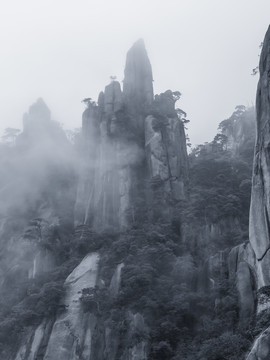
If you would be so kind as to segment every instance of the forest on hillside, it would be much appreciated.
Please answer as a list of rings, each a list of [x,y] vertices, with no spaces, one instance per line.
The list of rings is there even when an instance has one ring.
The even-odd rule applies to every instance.
[[[221,122],[216,136],[211,142],[192,148],[189,155],[189,168],[188,195],[185,200],[173,204],[173,218],[172,222],[164,215],[162,204],[156,201],[154,212],[144,204],[144,193],[138,194],[136,202],[141,214],[129,229],[120,232],[108,230],[98,233],[84,226],[71,233],[68,222],[49,224],[43,218],[33,218],[33,212],[43,195],[40,191],[46,191],[48,201],[54,201],[55,193],[54,189],[31,188],[24,198],[19,199],[25,206],[21,215],[17,197],[4,209],[9,220],[4,233],[6,238],[25,229],[22,239],[23,257],[19,258],[20,263],[19,272],[7,270],[2,288],[0,312],[0,344],[3,357],[19,344],[28,328],[36,327],[44,318],[55,318],[59,311],[67,311],[62,301],[64,292],[64,280],[88,253],[97,252],[101,254],[101,272],[99,276],[103,279],[103,286],[83,289],[80,298],[83,311],[94,313],[101,323],[105,323],[119,336],[121,347],[117,349],[118,359],[122,356],[121,350],[145,339],[150,343],[149,359],[158,360],[172,359],[177,360],[242,360],[253,340],[268,324],[270,318],[268,312],[257,318],[251,317],[245,325],[239,321],[239,301],[235,284],[229,277],[228,271],[218,259],[221,254],[227,254],[234,247],[248,241],[248,229],[252,166],[255,137],[255,109],[237,106],[231,117]],[[80,151],[80,134],[76,134],[73,144],[69,143],[61,127],[51,121],[48,127],[48,136],[55,138],[58,155],[51,164],[51,154],[45,152],[42,156],[30,158],[25,149],[29,144],[29,137],[25,143],[25,134],[18,135],[16,141],[12,138],[18,134],[8,128],[1,144],[1,187],[5,187],[12,179],[22,175],[29,181],[29,173],[25,174],[23,170],[29,161],[38,160],[33,177],[54,177],[53,184],[63,181],[62,175],[73,177],[75,153]],[[53,270],[28,279],[23,278],[21,271],[33,247],[54,253],[55,262]],[[115,267],[124,263],[118,296],[110,296],[110,283]],[[127,311],[141,314],[144,320],[133,335],[129,331],[125,315]],[[93,341],[94,353],[99,353],[100,340],[97,336]],[[65,166],[57,170],[60,161],[63,166],[63,158]],[[69,152],[70,157],[63,157],[63,152]],[[2,254],[6,247],[2,241]]]

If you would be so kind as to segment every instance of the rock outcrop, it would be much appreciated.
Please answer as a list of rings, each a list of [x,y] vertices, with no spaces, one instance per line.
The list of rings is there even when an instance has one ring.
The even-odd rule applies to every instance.
[[[147,333],[148,330],[145,324],[143,316],[139,313],[134,313],[128,312],[127,317],[129,324],[129,328],[127,334],[128,339],[128,343],[135,344],[131,347],[128,347],[124,352],[120,360],[147,360],[148,356],[148,342],[144,339],[140,339],[139,333],[142,336],[143,333]],[[139,337],[139,340],[135,339]]]
[[[259,270],[258,275],[259,287],[270,285],[270,274],[269,270],[270,264],[267,260],[269,256],[268,252],[270,248],[270,159],[269,153],[270,135],[270,102],[269,98],[270,88],[270,29],[268,29],[264,42],[260,60],[260,79],[258,85],[256,105],[257,111],[257,136],[254,159],[250,216],[250,224],[249,228],[251,245],[256,255]]]
[[[144,41],[140,38],[127,53],[125,71],[125,75],[123,83],[123,94],[125,107],[128,115],[131,119],[132,127],[138,130],[141,135],[144,130],[144,123],[145,115],[152,104],[153,100],[153,78],[151,65],[145,49]]]
[[[257,137],[255,150],[250,215],[250,243],[254,251],[256,258],[256,266],[258,282],[258,313],[269,310],[270,306],[269,290],[270,282],[270,224],[269,220],[270,212],[270,153],[269,149],[270,143],[270,46],[270,26],[265,37],[260,59],[259,69],[260,71],[260,79],[258,84],[256,104],[257,116]],[[270,358],[270,328],[268,328],[260,334],[256,340],[246,360],[256,360],[254,359],[265,360]]]
[[[168,204],[171,200],[179,201],[185,197],[185,186],[188,169],[185,133],[183,124],[175,109],[175,103],[178,98],[171,90],[153,98],[152,71],[143,41],[139,39],[127,53],[123,93],[118,82],[113,80],[99,96],[98,105],[88,99],[87,108],[83,114],[82,139],[82,153],[83,161],[77,198],[75,225],[85,224],[99,231],[105,228],[125,228],[136,220],[138,216],[142,216],[136,207],[139,198],[149,198],[143,191],[155,182],[159,181],[161,185],[162,198],[161,202]],[[154,193],[152,199],[156,198]]]
[[[97,282],[98,262],[99,258],[98,254],[94,253],[86,256],[83,260],[68,277],[65,282],[66,290],[66,294],[63,300],[66,310],[59,314],[54,324],[48,344],[44,359],[49,360],[60,359],[58,360],[79,359],[89,359],[91,352],[91,338],[96,322],[96,317],[90,313],[86,316],[83,312],[80,302],[80,298],[83,288],[94,288]]]
[[[137,312],[125,311],[121,320],[121,325],[126,324],[126,333],[121,332],[118,323],[105,321],[97,298],[93,295],[96,288],[101,288],[105,285],[99,275],[99,263],[100,255],[96,253],[89,253],[65,280],[65,294],[55,318],[44,319],[38,327],[28,327],[22,339],[22,343],[15,356],[11,356],[9,360],[32,360],[36,359],[53,360],[118,360],[147,360],[149,349],[148,338],[149,330],[142,315]],[[118,295],[121,279],[121,270],[125,265],[121,263],[116,268],[110,282],[108,295],[112,300]],[[81,299],[85,290],[90,292],[86,295],[91,304],[91,310],[84,311]]]
[[[240,325],[244,327],[248,325],[250,320],[253,315],[255,310],[256,298],[257,283],[256,268],[256,260],[255,255],[249,243],[241,244],[242,245],[237,246],[230,251],[228,260],[229,278],[234,281],[238,292],[238,300],[240,312],[239,314],[240,320]]]
[[[267,328],[256,340],[251,351],[248,355],[247,360],[268,360],[270,356],[270,328]]]
[[[264,316],[264,311],[269,311],[270,305],[270,298],[269,294],[270,282],[270,184],[270,154],[269,150],[270,138],[270,102],[269,98],[270,90],[270,26],[265,37],[264,44],[261,55],[259,68],[260,72],[260,79],[258,84],[256,104],[257,118],[257,134],[253,170],[251,199],[249,228],[249,243],[239,245],[231,250],[226,261],[228,268],[229,278],[235,282],[239,297],[240,319],[240,325],[246,326],[256,309],[257,317]],[[249,355],[247,360],[258,359],[268,359],[270,354],[269,341],[269,327],[257,338]],[[234,124],[235,128],[232,128],[231,138],[238,138],[238,142],[243,142],[243,137],[241,137],[241,127],[238,126],[237,115]],[[219,270],[225,267],[223,263],[217,266]],[[238,150],[234,146],[235,141],[232,141],[232,150]],[[239,116],[241,116],[241,109],[238,109]]]
[[[227,280],[236,288],[238,296],[239,316],[239,324],[242,328],[246,328],[255,312],[256,304],[257,280],[256,258],[253,250],[249,243],[245,243],[230,249],[226,249],[210,257],[206,262],[201,277],[201,285],[204,286],[204,290],[207,289],[211,290],[216,288],[220,282]],[[216,299],[217,303],[228,300],[221,297]]]
[[[109,290],[110,290],[110,294],[112,297],[116,297],[119,291],[121,279],[121,271],[125,264],[121,263],[119,264],[118,264],[113,276],[111,280]]]
[[[152,115],[147,116],[145,123],[145,146],[147,157],[150,177],[156,181],[160,180],[163,186],[163,190],[165,197],[170,198],[177,201],[185,198],[185,187],[187,179],[187,171],[188,169],[186,143],[184,127],[182,122],[178,117],[174,107],[175,101],[174,96],[172,91],[169,90],[155,98],[154,107],[157,111]]]
[[[136,165],[141,159],[140,149],[134,141],[124,136],[127,131],[127,124],[124,117],[123,110],[122,93],[118,82],[114,81],[105,88],[105,92],[100,94],[98,105],[90,102],[83,115],[82,138],[83,144],[82,149],[83,165],[77,199],[75,225],[85,224],[90,226],[99,231],[105,228],[122,228],[127,226],[128,212],[131,206],[130,195],[132,176],[132,167]]]
[[[35,329],[29,329],[24,339],[23,344],[18,351],[15,360],[32,360],[40,358],[50,360],[57,360],[78,359],[85,360],[90,358],[91,350],[91,341],[97,320],[94,314],[90,313],[84,314],[80,300],[83,288],[94,288],[97,282],[97,275],[99,256],[96,252],[87,255],[68,277],[65,282],[65,296],[62,300],[63,304],[57,315],[56,319],[46,319]]]

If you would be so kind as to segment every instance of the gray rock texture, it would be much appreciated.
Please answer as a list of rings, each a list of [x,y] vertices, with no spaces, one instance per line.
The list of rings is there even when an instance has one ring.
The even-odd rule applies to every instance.
[[[239,315],[239,324],[244,328],[247,326],[255,311],[256,297],[256,291],[258,286],[257,269],[257,261],[253,250],[249,243],[242,244],[235,247],[230,250],[228,249],[219,252],[213,256],[210,257],[205,264],[204,273],[207,279],[202,282],[211,289],[214,289],[217,283],[228,278],[236,288],[238,293],[238,303],[240,312]],[[217,299],[217,301],[223,301],[223,299]]]
[[[251,201],[250,218],[250,241],[258,260],[262,260],[270,247],[270,160],[270,153],[269,149],[270,145],[270,102],[269,98],[270,92],[270,29],[268,29],[265,38],[260,60],[259,68],[260,72],[260,79],[258,84],[256,104],[257,116],[257,136],[254,159],[254,164]]]
[[[97,278],[99,257],[98,253],[89,253],[81,262],[68,277],[65,282],[65,295],[62,301],[66,306],[66,310],[60,309],[55,319],[44,319],[40,325],[36,328],[32,327],[28,328],[21,345],[14,359],[17,360],[35,360],[40,358],[45,360],[90,360],[92,339],[95,328],[97,322],[96,317],[92,312],[84,313],[81,304],[80,297],[84,288],[94,288],[97,282]]]
[[[128,347],[124,352],[120,360],[147,360],[148,356],[148,342],[146,341],[148,329],[146,325],[143,317],[140,313],[136,313],[128,312],[126,317],[128,321],[129,327],[127,334],[128,339],[128,343],[132,343],[135,344],[131,347]],[[135,338],[141,339],[136,341]],[[138,336],[139,333],[142,336]]]
[[[185,198],[185,184],[187,177],[187,156],[185,148],[185,137],[183,125],[177,117],[169,118],[164,118],[164,122],[160,128],[156,126],[157,120],[154,116],[150,115],[145,119],[145,145],[149,170],[151,178],[159,178],[163,183],[165,193],[173,198],[173,199],[178,200]]]
[[[246,359],[249,360],[268,360],[270,357],[270,328],[267,328],[256,340],[251,351],[248,355]]]
[[[268,289],[270,285],[270,224],[269,220],[270,212],[270,120],[270,26],[265,36],[259,64],[260,78],[257,90],[256,106],[257,116],[257,137],[255,150],[250,214],[250,225],[249,229],[250,235],[250,243],[256,255],[256,270],[258,281],[258,286],[259,292],[257,313],[263,315],[262,310],[269,310],[270,302]],[[252,349],[246,360],[265,360],[270,358],[270,328],[268,328],[260,334],[253,345]]]
[[[121,272],[124,265],[125,264],[122,263],[118,264],[113,276],[111,280],[109,290],[110,290],[110,294],[112,297],[116,297],[119,291],[121,278]]]
[[[137,145],[133,141],[128,142],[123,136],[125,124],[123,124],[122,111],[123,107],[121,90],[118,82],[114,81],[105,88],[105,92],[100,94],[99,99],[99,107],[95,104],[89,104],[83,115],[82,138],[82,162],[80,178],[78,189],[76,207],[75,225],[86,224],[99,231],[105,228],[116,227],[125,227],[127,223],[127,213],[130,206],[131,166],[138,161],[139,153]]]
[[[96,321],[96,317],[92,314],[84,315],[79,299],[83,288],[94,288],[97,281],[97,275],[99,256],[95,252],[86,256],[83,260],[73,271],[66,280],[65,284],[66,288],[66,294],[63,301],[67,308],[65,311],[58,315],[52,329],[51,335],[48,343],[45,355],[44,360],[69,360],[76,360],[78,359],[85,360],[90,358],[91,350],[91,340]]]
[[[48,320],[43,320],[42,322],[36,329],[32,328],[28,329],[23,339],[22,344],[18,351],[16,355],[15,360],[35,360],[40,358],[43,359],[44,353],[46,351],[46,347],[52,330],[53,322],[54,324],[54,319],[50,319]]]
[[[153,101],[153,83],[152,69],[145,47],[144,42],[141,38],[130,49],[127,54],[125,69],[125,75],[123,85],[123,89],[124,103],[128,114],[131,119],[133,127],[137,129],[141,132],[143,132],[144,126],[145,113],[149,108]]]
[[[143,216],[136,209],[136,203],[141,196],[144,202],[146,196],[144,192],[153,179],[161,181],[161,193],[160,204],[168,204],[171,200],[178,201],[185,197],[185,187],[188,169],[185,133],[183,123],[177,115],[175,108],[175,93],[169,90],[163,94],[153,97],[152,73],[151,65],[143,41],[139,40],[132,46],[127,55],[122,93],[119,82],[113,80],[99,96],[98,105],[89,100],[87,108],[83,114],[82,139],[82,161],[80,178],[77,196],[76,208],[75,225],[87,225],[98,231],[111,228],[123,229],[136,220],[138,216]],[[152,199],[158,199],[153,193]],[[170,216],[168,210],[165,215]],[[151,199],[146,200],[151,203]]]

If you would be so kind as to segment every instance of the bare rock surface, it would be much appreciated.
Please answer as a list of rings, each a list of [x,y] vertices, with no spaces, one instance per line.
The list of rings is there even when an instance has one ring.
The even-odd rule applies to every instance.
[[[260,72],[260,79],[258,84],[256,104],[257,116],[257,136],[254,159],[254,165],[252,187],[250,218],[250,241],[258,260],[262,259],[270,248],[270,161],[270,154],[269,150],[270,142],[270,59],[270,29],[268,29],[265,37],[264,44],[261,55],[259,68]]]
[[[145,47],[144,42],[141,38],[130,49],[127,54],[125,69],[125,75],[123,85],[123,90],[124,102],[128,113],[133,123],[134,128],[137,128],[143,132],[144,126],[145,110],[153,103],[153,83],[152,69]]]
[[[252,185],[249,232],[250,234],[250,243],[256,255],[257,262],[256,266],[258,282],[259,293],[257,313],[268,310],[270,306],[269,292],[267,291],[270,285],[270,257],[269,253],[270,245],[270,150],[269,152],[270,144],[270,26],[265,36],[261,54],[259,67],[260,75],[257,91],[256,105],[257,117],[257,137],[254,158],[254,164]],[[270,358],[270,328],[268,328],[260,334],[254,343],[251,351],[246,360],[265,360]]]
[[[77,198],[75,216],[75,225],[87,225],[98,231],[111,228],[126,229],[136,216],[135,204],[138,198],[138,194],[154,177],[160,177],[163,184],[163,198],[179,201],[185,197],[185,184],[188,170],[185,131],[181,120],[175,110],[175,102],[178,98],[169,90],[155,97],[153,95],[152,72],[151,65],[144,44],[143,40],[138,40],[127,53],[124,79],[122,93],[120,83],[113,78],[110,84],[105,87],[105,91],[100,93],[98,103],[88,100],[88,106],[83,115],[82,138],[82,163]],[[156,120],[155,116],[146,116],[153,113],[154,109],[159,109],[165,119],[161,130],[155,127]]]
[[[270,356],[270,328],[267,328],[256,340],[251,351],[247,356],[247,360],[269,360]]]
[[[80,301],[81,292],[83,288],[95,287],[97,279],[98,265],[99,255],[96,253],[91,253],[85,257],[82,261],[67,278],[65,283],[66,287],[66,294],[63,300],[68,309],[58,316],[52,330],[44,359],[47,360],[66,360],[89,359],[91,352],[91,338],[94,327],[95,327],[96,319],[94,315],[84,316]]]

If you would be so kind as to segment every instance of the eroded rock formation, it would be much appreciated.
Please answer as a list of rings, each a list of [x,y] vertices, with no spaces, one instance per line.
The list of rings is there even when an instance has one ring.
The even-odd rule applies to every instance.
[[[136,206],[139,197],[147,198],[143,193],[144,189],[154,184],[161,188],[163,202],[178,201],[185,197],[185,187],[188,169],[185,133],[183,124],[175,109],[175,103],[178,99],[177,92],[167,91],[159,96],[153,97],[152,72],[151,66],[142,40],[138,40],[127,54],[123,92],[118,82],[113,80],[99,96],[98,104],[88,100],[87,107],[83,115],[82,140],[82,155],[84,159],[77,199],[75,225],[88,225],[99,231],[105,228],[125,228],[136,220],[138,213]]]
[[[186,144],[184,128],[182,123],[179,119],[175,110],[175,101],[174,94],[169,90],[155,97],[154,108],[157,111],[152,115],[147,115],[145,122],[145,146],[151,179],[160,180],[163,186],[163,193],[175,200],[180,200],[185,198],[185,186],[187,178],[187,173],[188,169]]]
[[[270,71],[270,30],[268,30],[265,39],[260,61],[260,78],[258,86],[256,106],[257,108],[257,137],[254,160],[254,165],[250,220],[250,241],[255,252],[258,261],[261,261],[266,255],[270,247],[270,224],[269,220],[270,216],[270,179],[269,152],[270,130],[270,119],[269,121],[270,107],[269,95],[270,89],[269,75]],[[261,281],[266,285],[270,282],[269,277]]]
[[[214,289],[221,282],[228,279],[231,284],[236,287],[238,295],[239,317],[239,324],[242,328],[246,328],[248,325],[250,320],[254,314],[256,301],[257,280],[256,267],[256,257],[249,243],[244,243],[233,248],[218,252],[218,253],[208,259],[205,264],[203,273],[202,274],[201,285],[209,288],[207,289]],[[217,304],[221,302],[228,302],[228,297],[224,299],[225,297],[221,296],[216,299]]]
[[[132,126],[141,133],[144,131],[144,123],[145,115],[152,104],[153,100],[153,81],[151,65],[145,49],[144,41],[140,38],[127,53],[125,71],[125,77],[123,83],[123,96],[126,109],[128,116],[131,118]]]
[[[89,359],[91,352],[91,340],[96,322],[96,317],[92,314],[84,314],[80,302],[81,291],[85,288],[94,288],[97,282],[98,262],[99,258],[98,254],[93,253],[86,256],[82,261],[67,278],[65,283],[66,289],[66,294],[63,300],[66,310],[59,314],[53,326],[50,338],[47,347],[44,359],[50,360],[55,359],[64,360],[80,358],[81,359]]]
[[[250,215],[250,242],[256,256],[256,266],[258,282],[258,311],[269,309],[270,305],[269,293],[270,279],[270,224],[269,220],[270,212],[270,153],[269,149],[270,139],[270,48],[270,26],[265,37],[259,64],[260,78],[258,85],[256,102],[257,118],[257,138],[254,159],[254,165],[251,202]],[[246,359],[251,360],[257,359],[262,360],[270,359],[270,330],[268,327],[256,340],[250,353]]]
[[[50,360],[57,359],[61,360],[74,359],[89,359],[91,352],[91,338],[97,321],[95,316],[89,313],[85,315],[81,306],[80,299],[82,289],[96,286],[99,255],[93,253],[86,256],[82,261],[67,278],[65,284],[66,293],[63,300],[62,309],[58,313],[56,319],[46,319],[35,329],[31,329],[27,332],[22,345],[18,351],[16,356],[16,360],[27,360],[40,358]]]

